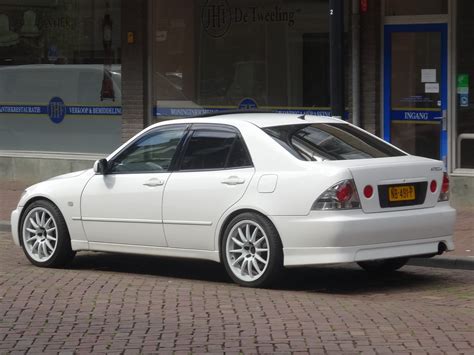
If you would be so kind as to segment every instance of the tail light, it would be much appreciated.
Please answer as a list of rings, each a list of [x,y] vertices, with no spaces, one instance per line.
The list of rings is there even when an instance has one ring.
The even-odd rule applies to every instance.
[[[317,200],[313,203],[312,210],[326,210],[349,209],[355,209],[360,208],[360,201],[354,181],[352,179],[348,179],[339,182],[331,187],[321,194]]]
[[[444,171],[443,178],[443,179],[441,187],[441,191],[439,196],[438,201],[448,201],[449,199],[449,177],[447,173],[445,172]]]

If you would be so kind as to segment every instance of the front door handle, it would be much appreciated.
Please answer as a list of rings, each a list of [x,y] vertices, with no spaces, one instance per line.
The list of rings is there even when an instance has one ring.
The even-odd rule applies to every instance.
[[[237,176],[230,176],[230,177],[222,181],[222,184],[230,185],[232,186],[236,185],[243,184],[245,183],[245,179],[241,178],[240,178]]]
[[[160,186],[164,185],[164,181],[162,180],[153,178],[149,180],[143,184],[144,186],[153,187]]]

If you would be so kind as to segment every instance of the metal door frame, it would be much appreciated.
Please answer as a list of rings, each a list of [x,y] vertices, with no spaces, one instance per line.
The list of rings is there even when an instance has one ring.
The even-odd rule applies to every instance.
[[[430,23],[428,24],[398,24],[392,25],[390,24],[384,25],[384,45],[383,68],[383,136],[385,140],[390,142],[391,138],[390,130],[391,116],[391,90],[392,38],[391,34],[395,32],[439,32],[441,36],[441,74],[440,79],[441,101],[441,110],[443,117],[441,124],[440,147],[440,159],[447,165],[448,142],[447,127],[448,99],[448,25],[447,23]]]

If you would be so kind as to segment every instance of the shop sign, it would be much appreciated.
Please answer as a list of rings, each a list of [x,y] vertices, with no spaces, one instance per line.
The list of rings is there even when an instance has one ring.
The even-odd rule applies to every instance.
[[[258,108],[256,101],[250,98],[246,98],[242,100],[241,101],[238,106],[238,109],[241,110],[254,110]]]
[[[317,108],[319,107],[284,107],[264,106],[258,107],[256,102],[252,99],[246,98],[239,102],[238,106],[189,107],[169,107],[155,106],[153,109],[153,117],[195,117],[206,114],[217,113],[221,113],[226,111],[243,110],[253,110],[260,109],[265,112],[270,112],[284,114],[313,115],[316,116],[331,116],[330,109],[325,107]],[[344,114],[344,119],[348,119],[350,114],[346,110]]]
[[[59,97],[53,97],[47,105],[27,105],[29,104],[20,105],[0,104],[0,114],[21,114],[46,115],[53,122],[57,124],[61,123],[67,115],[80,116],[87,116],[92,117],[96,116],[103,117],[107,116],[116,117],[122,115],[122,106],[97,106],[79,105],[69,106],[64,103],[64,100]]]
[[[57,97],[53,97],[50,101],[47,109],[48,115],[52,122],[57,123],[55,124],[62,122],[65,116],[65,106],[64,102],[61,98]]]
[[[391,120],[414,121],[441,121],[441,112],[437,110],[391,110]]]
[[[295,23],[295,14],[301,9],[289,10],[278,5],[272,6],[267,6],[257,5],[241,7],[231,7],[227,0],[208,0],[201,10],[201,23],[206,33],[215,38],[223,37],[229,30],[232,24],[267,24],[276,23],[285,24],[289,27],[293,27]]]

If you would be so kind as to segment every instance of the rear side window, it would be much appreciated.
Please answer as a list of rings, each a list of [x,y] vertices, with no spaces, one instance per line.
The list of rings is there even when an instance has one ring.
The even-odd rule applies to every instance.
[[[314,161],[317,160],[342,160],[376,158],[399,156],[406,155],[403,152],[387,144],[356,128],[344,123],[319,123],[317,124],[307,124],[280,126],[264,128],[264,131],[272,137],[287,150],[296,157],[302,160]]]
[[[246,149],[240,137],[237,132],[206,129],[200,129],[195,131],[189,141],[185,150],[181,164],[180,170],[201,170],[218,169],[247,167],[252,165]]]

